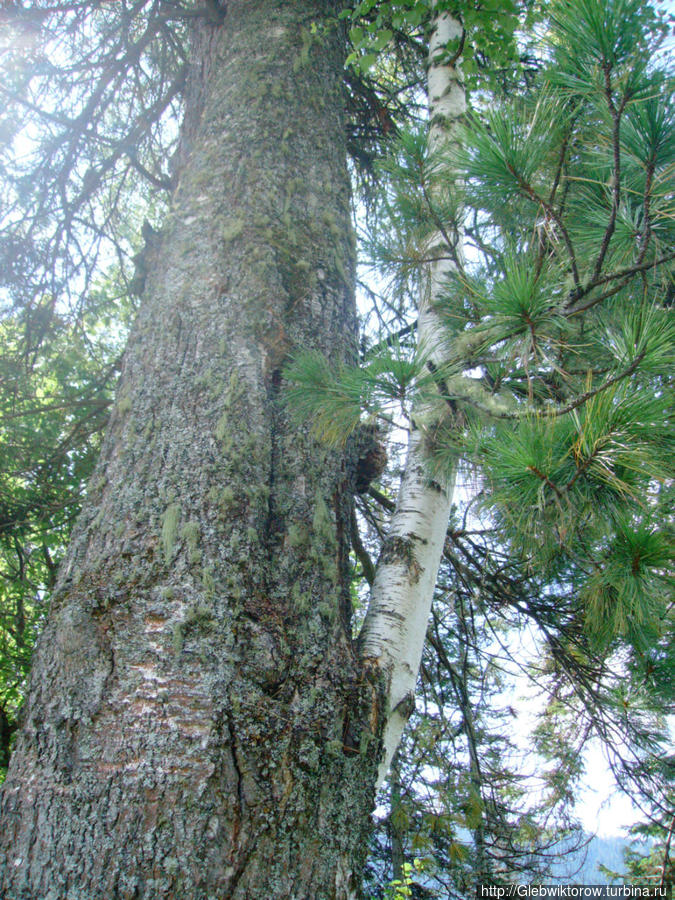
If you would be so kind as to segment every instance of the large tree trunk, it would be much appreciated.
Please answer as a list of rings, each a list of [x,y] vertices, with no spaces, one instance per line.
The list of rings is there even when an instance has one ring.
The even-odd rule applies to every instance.
[[[176,193],[168,222],[149,248],[147,290],[128,347],[117,401],[98,468],[55,593],[48,625],[39,643],[20,737],[2,793],[0,897],[38,900],[114,898],[344,898],[353,896],[352,874],[360,868],[376,776],[382,699],[377,681],[359,668],[350,637],[348,579],[349,490],[343,460],[317,445],[289,418],[284,404],[282,365],[295,348],[317,347],[335,359],[352,353],[355,334],[352,282],[354,262],[341,95],[343,51],[338,27],[311,28],[341,6],[329,0],[228,0],[224,24],[197,24]]]

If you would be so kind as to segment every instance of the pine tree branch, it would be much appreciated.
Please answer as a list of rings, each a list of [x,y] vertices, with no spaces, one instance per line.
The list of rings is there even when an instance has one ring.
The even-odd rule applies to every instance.
[[[391,347],[399,342],[401,338],[405,337],[415,331],[417,327],[417,320],[403,327],[396,332],[366,350],[363,356],[363,361],[371,357],[376,355],[385,349]]]
[[[597,287],[617,279],[621,279],[620,284],[579,306],[574,306],[564,312],[565,317],[571,317],[587,310],[614,295],[629,283],[630,279],[635,275],[660,266],[675,258],[675,251],[671,251],[663,256],[645,263],[640,264],[603,276],[593,283],[588,285],[580,294],[573,292],[571,299],[575,301],[585,296]]]
[[[519,174],[509,162],[506,167],[516,180],[524,194],[532,201],[540,205],[544,211],[557,226],[563,238],[569,257],[575,289],[581,289],[581,284],[575,250],[568,232],[561,217],[554,207],[540,196],[534,188],[524,179]]]
[[[135,153],[128,149],[126,153],[128,159],[139,174],[155,187],[162,190],[171,191],[173,187],[172,179],[162,176],[158,176],[147,169],[140,161]]]
[[[561,146],[555,173],[551,189],[549,193],[548,203],[552,208],[554,203],[556,194],[560,183],[569,145],[570,133],[569,130],[564,139]],[[535,270],[537,278],[541,272],[546,255],[547,243],[541,239]],[[559,213],[562,215],[562,208]]]
[[[645,187],[643,195],[643,204],[644,226],[640,241],[642,245],[638,259],[638,265],[644,261],[650,241],[652,231],[651,224],[651,189],[655,168],[655,153],[654,151],[647,165],[645,183]]]
[[[426,204],[434,224],[443,238],[444,242],[450,253],[450,261],[454,263],[459,273],[463,273],[463,266],[462,261],[456,249],[457,240],[452,238],[446,229],[445,224],[436,212],[433,202],[428,190],[423,170],[421,168],[420,173],[420,184]],[[435,256],[429,261],[433,261],[449,258],[444,256]]]
[[[501,420],[517,420],[526,418],[530,416],[543,414],[554,417],[565,415],[581,406],[598,394],[606,390],[634,373],[644,358],[647,351],[643,350],[635,358],[630,365],[595,388],[586,392],[564,406],[558,407],[532,407],[512,412],[495,410],[494,405],[499,398],[482,388],[475,379],[466,379],[460,376],[460,382],[470,382],[472,391],[481,391],[486,399],[482,402],[469,395],[456,390],[451,393],[447,383],[439,381],[435,382],[441,391],[441,384],[446,390],[442,393],[443,399],[454,413],[457,401],[468,404],[491,418]],[[485,404],[489,402],[493,404],[492,408]]]
[[[666,886],[666,880],[669,874],[670,854],[670,848],[673,835],[675,828],[675,813],[671,819],[664,848],[664,855],[661,870],[659,886],[662,888]]]
[[[371,485],[368,489],[367,493],[381,506],[389,512],[394,512],[396,505],[394,501],[393,501],[376,488]]]
[[[369,554],[361,540],[355,510],[352,504],[350,519],[350,536],[353,549],[362,566],[364,576],[371,587],[375,578],[375,567]]]
[[[626,100],[625,96],[617,110],[613,100],[611,82],[611,65],[606,61],[603,67],[605,93],[607,103],[613,123],[612,136],[613,169],[612,176],[612,208],[609,222],[606,229],[591,280],[596,280],[600,275],[612,236],[615,230],[620,202],[621,192],[620,174],[621,170],[620,141],[620,122]]]

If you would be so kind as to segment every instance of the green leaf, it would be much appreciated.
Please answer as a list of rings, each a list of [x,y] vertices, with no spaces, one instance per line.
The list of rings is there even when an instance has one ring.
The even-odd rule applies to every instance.
[[[393,32],[389,29],[384,29],[377,33],[375,39],[370,42],[370,50],[375,53],[380,52],[389,43],[393,36]]]

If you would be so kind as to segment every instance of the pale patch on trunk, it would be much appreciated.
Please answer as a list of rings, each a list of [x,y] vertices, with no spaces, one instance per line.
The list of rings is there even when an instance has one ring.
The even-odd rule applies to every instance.
[[[410,434],[406,464],[396,508],[377,568],[368,609],[359,640],[362,658],[376,660],[386,675],[388,694],[387,722],[383,737],[384,751],[379,770],[379,784],[384,778],[414,705],[414,690],[421,659],[434,590],[445,539],[455,480],[455,471],[431,478],[424,456],[424,434],[414,427]],[[436,17],[430,41],[428,85],[431,151],[439,150],[453,140],[456,124],[465,112],[464,86],[457,60],[448,61],[446,50],[450,41],[462,39],[462,24],[443,11]],[[421,298],[418,321],[418,342],[435,364],[441,363],[440,323],[433,306],[455,266],[446,257],[433,263],[429,275],[427,296]],[[447,257],[447,249],[440,234],[430,240],[431,250],[444,245],[443,255]],[[412,414],[422,420],[426,411],[421,405]]]
[[[343,857],[338,860],[335,878],[335,894],[336,900],[359,900],[360,894],[354,887],[354,880],[352,876],[352,862],[348,857]]]

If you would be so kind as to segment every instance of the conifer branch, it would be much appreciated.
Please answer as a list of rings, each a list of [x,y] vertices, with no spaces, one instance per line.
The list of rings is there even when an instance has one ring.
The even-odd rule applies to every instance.
[[[612,133],[612,149],[613,161],[612,184],[612,205],[609,222],[605,231],[600,249],[593,272],[592,281],[599,278],[612,236],[615,230],[621,195],[621,183],[620,124],[626,98],[623,98],[618,108],[614,104],[611,82],[611,65],[605,61],[603,68],[605,95],[613,124]]]
[[[361,563],[364,577],[371,587],[375,577],[375,567],[370,556],[361,539],[355,510],[352,504],[350,516],[350,535],[352,547],[357,557]]]
[[[621,279],[619,284],[581,305],[575,305],[564,312],[565,316],[570,318],[590,309],[617,293],[629,284],[633,276],[659,267],[675,258],[675,250],[660,257],[645,263],[637,264],[614,273],[610,273],[598,279],[598,281],[586,287],[579,296],[574,292],[571,299],[577,300],[589,294],[595,288],[614,280]]]

